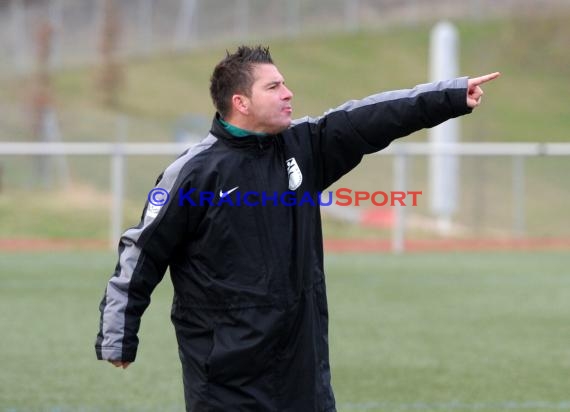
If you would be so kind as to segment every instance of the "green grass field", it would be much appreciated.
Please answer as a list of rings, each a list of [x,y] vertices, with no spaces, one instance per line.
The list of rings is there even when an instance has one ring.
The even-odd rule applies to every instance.
[[[570,253],[552,252],[548,253],[492,253],[380,255],[329,255],[327,259],[331,353],[334,385],[339,411],[514,411],[570,410],[570,327],[568,321],[570,310]],[[171,286],[166,278],[155,292],[151,306],[143,318],[140,349],[137,362],[124,372],[95,359],[93,344],[98,325],[98,304],[115,262],[114,254],[104,252],[0,253],[0,412],[42,411],[57,412],[86,411],[183,411],[182,385],[173,330],[169,318]]]

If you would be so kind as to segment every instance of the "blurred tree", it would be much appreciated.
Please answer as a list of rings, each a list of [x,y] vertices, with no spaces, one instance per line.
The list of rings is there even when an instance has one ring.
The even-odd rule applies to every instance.
[[[119,42],[121,30],[121,21],[118,9],[114,0],[103,0],[103,21],[101,33],[99,50],[100,54],[100,63],[96,77],[96,89],[102,104],[110,108],[117,108],[119,105],[119,97],[121,90],[124,85],[124,69],[117,56],[117,50]]]
[[[35,34],[36,56],[36,64],[32,83],[31,112],[32,120],[31,122],[33,135],[36,141],[47,141],[47,136],[45,132],[45,126],[46,114],[50,109],[53,103],[53,97],[49,66],[50,55],[52,50],[51,45],[53,34],[53,29],[50,23],[46,21],[41,21]],[[35,165],[35,182],[39,182],[44,187],[51,185],[51,175],[50,158],[45,156],[38,156]]]
[[[34,73],[31,103],[32,109],[32,131],[36,140],[42,142],[53,142],[62,140],[54,102],[53,91],[50,69],[51,56],[53,52],[53,42],[54,30],[52,24],[46,20],[40,22],[36,34],[35,40],[36,48],[36,69]],[[37,156],[35,181],[39,183],[45,188],[52,187],[54,182],[54,173],[56,170],[60,181],[66,188],[69,184],[69,169],[64,156],[41,156]]]
[[[52,50],[51,45],[53,34],[53,28],[49,22],[43,20],[40,24],[36,32],[36,69],[34,73],[32,99],[33,133],[37,140],[43,140],[42,128],[44,115],[47,109],[52,106],[53,98],[49,66],[50,56]]]

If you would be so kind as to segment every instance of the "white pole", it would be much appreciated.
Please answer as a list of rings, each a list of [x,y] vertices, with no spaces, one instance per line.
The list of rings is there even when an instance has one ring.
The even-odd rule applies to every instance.
[[[43,118],[43,129],[44,141],[52,143],[55,142],[59,142],[63,141],[56,112],[53,108],[49,107],[44,109]],[[57,174],[61,185],[64,190],[69,189],[71,181],[69,166],[65,155],[58,155],[49,161],[54,163],[57,170]],[[53,172],[49,169],[49,173]]]
[[[113,146],[111,164],[111,186],[112,194],[110,240],[112,250],[115,248],[121,236],[123,224],[124,194],[125,168],[125,146],[128,130],[128,124],[125,116],[120,116],[117,121],[117,143]]]
[[[429,167],[430,185],[430,201],[432,213],[438,218],[438,226],[441,234],[448,234],[451,228],[451,219],[457,207],[458,187],[459,160],[456,155],[431,155]],[[436,81],[454,78],[458,76],[458,31],[451,23],[443,21],[437,24],[431,32],[430,55],[430,81]],[[435,148],[443,144],[454,144],[459,141],[459,119],[451,119],[438,126],[433,128],[428,131],[429,140]]]

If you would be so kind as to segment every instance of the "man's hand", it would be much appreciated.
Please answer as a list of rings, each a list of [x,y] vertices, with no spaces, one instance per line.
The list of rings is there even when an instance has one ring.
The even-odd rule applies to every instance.
[[[116,367],[121,367],[124,369],[126,369],[130,364],[130,362],[116,361],[110,360],[108,361]]]
[[[479,86],[484,83],[495,79],[500,76],[500,72],[496,72],[482,76],[468,79],[467,100],[467,105],[472,109],[480,105],[482,96],[484,94],[482,89]]]

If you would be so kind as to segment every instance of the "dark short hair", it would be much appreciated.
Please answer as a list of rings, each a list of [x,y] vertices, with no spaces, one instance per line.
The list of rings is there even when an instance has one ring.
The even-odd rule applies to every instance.
[[[236,93],[251,96],[251,90],[254,82],[253,73],[253,67],[257,64],[274,64],[268,47],[257,46],[251,47],[242,45],[238,47],[237,51],[231,55],[227,50],[226,57],[216,65],[210,79],[210,94],[214,105],[217,111],[224,117],[230,112],[232,96]]]

